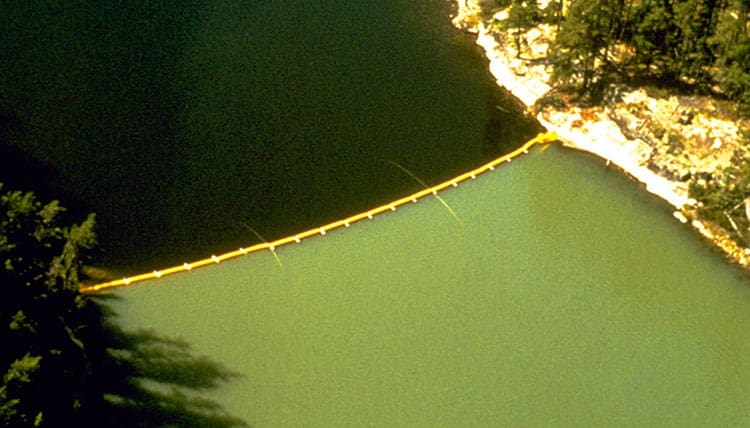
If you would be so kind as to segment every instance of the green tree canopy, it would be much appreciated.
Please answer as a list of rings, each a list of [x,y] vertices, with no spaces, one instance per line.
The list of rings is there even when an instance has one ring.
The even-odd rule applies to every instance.
[[[549,58],[554,68],[553,79],[559,84],[576,88],[582,93],[590,93],[605,76],[614,76],[621,79],[634,79],[640,83],[646,78],[660,85],[679,86],[705,92],[718,90],[729,98],[745,105],[750,104],[750,1],[744,0],[572,0],[562,21]],[[612,49],[622,45],[625,49]]]
[[[556,39],[552,47],[551,57],[554,67],[553,79],[564,84],[576,84],[582,92],[588,91],[597,79],[600,65],[609,62],[609,53],[619,33],[620,22],[623,1],[597,0],[572,2],[567,16],[561,25]]]
[[[91,373],[81,335],[86,333],[86,300],[77,293],[78,271],[81,264],[79,251],[94,246],[94,216],[90,215],[79,225],[65,226],[61,220],[64,210],[56,200],[43,205],[30,193],[13,191],[0,194],[0,311],[0,370],[3,374],[3,383],[0,389],[0,421],[5,426],[53,426],[58,421],[74,421],[84,402],[92,402],[91,398],[82,396]]]
[[[32,193],[15,191],[3,192],[0,184],[0,376],[0,426],[15,427],[224,427],[247,426],[243,421],[226,414],[216,402],[196,397],[197,392],[213,388],[235,375],[204,357],[193,357],[184,343],[149,332],[127,333],[105,321],[106,306],[93,303],[92,299],[78,293],[79,269],[82,263],[81,252],[94,246],[94,215],[89,215],[82,223],[69,225],[64,216],[65,211],[57,201],[42,204]],[[141,384],[143,380],[163,386],[164,390],[152,390]]]
[[[512,0],[509,11],[507,22],[508,27],[513,29],[513,38],[517,53],[517,57],[521,57],[522,42],[521,35],[527,29],[537,24],[540,20],[542,15],[536,0]]]

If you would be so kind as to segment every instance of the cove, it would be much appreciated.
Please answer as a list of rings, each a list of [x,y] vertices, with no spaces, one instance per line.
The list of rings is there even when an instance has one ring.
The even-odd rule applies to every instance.
[[[452,6],[447,0],[369,2],[341,0],[314,2],[202,1],[120,2],[107,0],[54,6],[35,2],[3,2],[0,8],[0,138],[0,180],[15,180],[24,186],[41,177],[67,207],[77,200],[80,212],[96,211],[100,246],[95,263],[129,274],[180,263],[259,242],[252,228],[268,241],[297,230],[313,227],[385,202],[411,188],[415,181],[387,161],[395,161],[429,183],[444,180],[512,149],[538,131],[534,124],[525,123],[515,103],[496,86],[471,36],[452,29],[449,19]],[[16,160],[31,158],[35,173],[28,173],[29,166]]]
[[[146,328],[163,337],[185,339],[196,356],[205,356],[238,376],[201,395],[220,404],[226,412],[253,426],[739,426],[747,423],[750,398],[750,345],[744,328],[750,320],[750,291],[745,278],[671,216],[665,205],[613,170],[587,156],[553,146],[543,152],[536,150],[441,195],[462,220],[458,223],[438,200],[427,199],[346,229],[277,250],[283,269],[268,251],[203,269],[115,290],[105,304],[119,315],[113,320],[128,332]]]
[[[234,375],[210,390],[185,392],[217,403],[220,409],[254,426],[677,425],[741,426],[748,423],[750,350],[745,331],[750,315],[747,281],[669,215],[667,208],[617,173],[584,156],[554,147],[528,155],[442,195],[461,219],[458,223],[439,201],[431,198],[351,228],[278,250],[283,269],[269,252],[114,292],[101,302],[113,311],[113,323],[130,332],[146,329],[167,340],[184,339],[193,355],[213,361]],[[107,0],[75,7],[6,2],[0,8],[0,91],[3,147],[12,147],[49,169],[51,185],[99,214],[103,262],[130,271],[142,272],[246,245],[255,238],[242,222],[271,239],[346,216],[419,189],[416,183],[382,159],[396,160],[431,184],[473,167],[529,136],[511,102],[498,93],[472,43],[448,26],[449,4],[441,0],[361,2],[339,0],[291,5],[287,2],[132,2],[124,9]]]

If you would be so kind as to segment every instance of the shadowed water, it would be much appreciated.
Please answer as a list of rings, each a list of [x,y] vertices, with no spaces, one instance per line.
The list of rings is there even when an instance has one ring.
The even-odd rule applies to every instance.
[[[115,399],[111,416],[127,424],[291,426],[612,426],[740,426],[748,424],[750,351],[745,328],[750,320],[750,290],[743,278],[637,186],[588,157],[554,148],[534,153],[442,195],[461,222],[434,198],[277,252],[283,269],[269,252],[114,292],[112,343],[119,369],[109,391]],[[472,41],[449,28],[449,3],[441,0],[330,1],[316,2],[85,2],[72,5],[9,1],[0,6],[0,126],[2,173],[20,183],[32,180],[99,214],[102,262],[131,271],[144,271],[232,249],[258,240],[242,223],[271,239],[344,217],[419,189],[413,179],[388,161],[400,164],[431,184],[469,168],[536,133],[495,88]]]
[[[664,204],[646,194],[633,183],[589,157],[553,147],[542,153],[535,151],[486,175],[440,194],[462,220],[458,223],[438,200],[432,199],[403,207],[396,212],[277,251],[285,267],[280,268],[269,252],[115,291],[122,299],[114,308],[123,329],[154,328],[164,335],[182,337],[201,354],[211,353],[227,369],[243,375],[209,396],[251,426],[733,426],[747,424],[750,399],[750,345],[744,328],[750,321],[750,289],[745,278],[672,217]]]
[[[522,119],[519,108],[496,87],[471,37],[450,27],[448,0],[320,1],[309,2],[191,1],[80,2],[73,4],[10,1],[0,6],[0,179],[47,189],[70,205],[77,200],[81,211],[96,211],[101,252],[95,261],[128,274],[181,263],[255,243],[258,238],[241,224],[247,223],[269,241],[293,229],[308,228],[388,200],[413,185],[412,179],[386,161],[397,161],[425,180],[437,182],[499,155],[537,133],[537,129]]]

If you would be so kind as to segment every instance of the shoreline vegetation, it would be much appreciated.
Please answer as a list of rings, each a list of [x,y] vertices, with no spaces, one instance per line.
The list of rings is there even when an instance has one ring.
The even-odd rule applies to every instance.
[[[748,121],[737,113],[742,105],[713,96],[684,94],[645,84],[637,86],[618,84],[607,85],[604,95],[596,102],[580,97],[571,96],[570,91],[559,90],[550,61],[551,49],[560,25],[534,21],[523,28],[513,28],[510,21],[512,6],[501,7],[497,1],[456,0],[458,8],[452,23],[458,28],[477,35],[477,44],[483,48],[490,63],[490,70],[499,84],[519,99],[542,126],[556,133],[564,146],[596,155],[644,185],[646,190],[664,200],[674,208],[673,216],[682,223],[688,223],[746,272],[750,272],[750,251],[748,247],[750,212],[750,198],[747,194],[746,172],[750,154],[746,148]],[[716,209],[714,205],[727,207],[727,195],[735,194],[730,209]],[[539,10],[543,11],[553,2],[538,2]]]
[[[135,427],[139,426],[226,427],[248,426],[245,422],[227,413],[218,402],[197,397],[197,393],[213,389],[239,376],[206,356],[196,355],[185,341],[148,331],[124,331],[113,322],[114,313],[110,306],[116,296],[99,296],[96,301],[80,293],[81,270],[87,260],[86,253],[96,246],[95,217],[92,213],[77,225],[58,201],[43,202],[30,192],[7,190],[0,182],[0,283],[3,287],[0,303],[0,335],[3,339],[0,357],[0,427]]]

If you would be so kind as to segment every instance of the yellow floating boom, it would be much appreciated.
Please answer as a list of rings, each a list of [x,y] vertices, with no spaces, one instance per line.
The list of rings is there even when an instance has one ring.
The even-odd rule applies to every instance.
[[[420,191],[387,204],[382,205],[365,212],[290,236],[240,249],[220,255],[215,255],[201,260],[147,273],[90,286],[79,287],[79,292],[84,293],[92,293],[116,287],[128,286],[138,282],[160,278],[169,275],[219,263],[223,261],[235,258],[263,250],[274,250],[284,245],[298,243],[307,238],[318,235],[323,235],[332,230],[342,227],[348,227],[352,224],[365,219],[370,219],[379,214],[396,210],[399,206],[416,202],[421,198],[433,195],[449,187],[455,187],[462,182],[476,177],[488,171],[492,171],[498,165],[511,160],[528,152],[531,147],[537,144],[547,144],[557,140],[557,135],[553,132],[541,133],[512,152],[498,158],[482,166],[432,187],[426,188]]]

